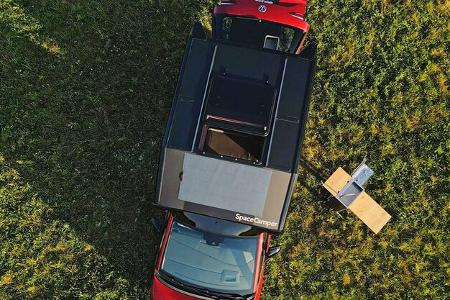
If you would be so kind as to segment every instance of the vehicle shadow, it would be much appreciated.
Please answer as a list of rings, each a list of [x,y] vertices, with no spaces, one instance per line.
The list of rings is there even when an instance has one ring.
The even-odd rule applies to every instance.
[[[314,196],[315,199],[326,207],[330,209],[338,211],[338,210],[342,209],[341,204],[335,199],[322,187],[322,183],[325,182],[330,175],[325,174],[325,172],[318,169],[311,164],[305,157],[301,157],[299,163],[301,170],[301,174],[312,176],[314,179],[314,185],[311,185],[308,181],[304,180],[301,181],[301,185],[307,189],[310,194]],[[330,170],[332,166],[327,166],[326,169]]]
[[[161,212],[152,205],[155,198],[154,186],[159,159],[159,149],[176,82],[185,44],[193,24],[206,1],[161,2],[141,1],[134,2],[101,0],[94,2],[61,4],[53,1],[11,1],[14,9],[24,16],[25,24],[12,20],[4,30],[11,38],[5,47],[17,56],[5,63],[6,72],[10,68],[11,77],[11,86],[17,85],[8,91],[4,109],[9,115],[2,129],[1,151],[10,161],[19,162],[15,166],[36,195],[51,206],[56,218],[70,225],[83,240],[91,244],[114,268],[115,272],[130,282],[133,298],[148,297],[148,288],[159,240],[151,225],[152,216]],[[15,34],[14,29],[23,25],[31,29]]]

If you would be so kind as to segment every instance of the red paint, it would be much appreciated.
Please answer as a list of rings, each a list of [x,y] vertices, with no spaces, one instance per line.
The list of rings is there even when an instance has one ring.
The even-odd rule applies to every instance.
[[[259,300],[261,296],[263,287],[264,275],[264,271],[265,265],[263,262],[262,267],[261,274],[259,279],[259,283],[257,289],[255,293],[255,300]]]
[[[265,261],[263,261],[261,265],[260,275],[259,279],[259,283],[256,290],[255,295],[255,300],[259,300],[261,296],[263,288],[264,277],[265,265]],[[271,234],[268,234],[267,241],[265,249],[262,250],[265,251],[265,252],[267,256],[270,248],[270,244],[272,236]]]
[[[169,214],[169,218],[168,219],[167,224],[163,238],[160,246],[159,255],[155,268],[156,271],[159,271],[161,266],[165,251],[165,250],[170,232],[173,224],[173,218],[172,214]]]
[[[306,32],[309,32],[309,24],[303,19],[305,15],[306,11],[307,0],[280,0],[278,4],[272,4],[267,1],[266,2],[253,0],[223,0],[222,4],[217,5],[214,9],[214,15],[223,14],[236,16],[247,17],[278,23],[298,28]],[[261,9],[261,5],[265,6],[265,10]]]
[[[261,262],[262,256],[263,250],[264,252],[263,245],[264,239],[264,235],[262,232],[259,236],[258,240],[257,251],[257,256],[255,260],[256,267],[255,270],[253,290],[255,291],[257,289],[259,281],[259,279],[258,275],[260,271],[260,266],[265,262]]]

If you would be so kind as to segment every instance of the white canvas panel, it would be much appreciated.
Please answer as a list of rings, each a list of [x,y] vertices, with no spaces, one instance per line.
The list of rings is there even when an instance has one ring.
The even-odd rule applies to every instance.
[[[228,210],[261,217],[267,196],[268,189],[272,174],[271,170],[243,164],[187,153],[186,152],[183,164],[183,174],[179,192],[179,199],[185,201]]]

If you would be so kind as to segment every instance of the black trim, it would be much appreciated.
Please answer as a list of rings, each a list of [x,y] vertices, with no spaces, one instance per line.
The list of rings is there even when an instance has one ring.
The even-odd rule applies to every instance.
[[[158,204],[159,194],[161,183],[161,179],[164,162],[165,156],[165,150],[167,146],[169,135],[172,127],[173,119],[174,114],[177,103],[176,98],[179,93],[181,86],[183,76],[185,71],[185,67],[188,55],[189,55],[189,51],[185,51],[183,57],[182,64],[181,64],[175,93],[173,98],[169,115],[160,147],[160,155],[158,168],[157,173],[156,193],[157,197],[155,197],[155,204]],[[190,45],[192,42],[192,37],[190,37],[187,42],[187,45]]]
[[[296,44],[290,46],[288,51],[273,50],[264,48],[254,47],[247,47],[245,48],[257,49],[263,51],[271,52],[279,54],[292,55],[297,55],[296,52],[301,43],[303,39],[307,33],[303,30],[299,28],[285,24],[276,22],[272,22],[267,20],[249,17],[243,16],[239,16],[228,14],[223,13],[221,14],[216,14],[213,16],[212,27],[212,39],[216,41],[231,45],[239,46],[243,46],[237,42],[232,41],[227,39],[221,38],[221,27],[217,26],[220,21],[221,25],[224,17],[236,18],[260,21],[273,24],[279,25],[283,27],[289,28],[295,31],[295,34],[299,33],[300,35]]]

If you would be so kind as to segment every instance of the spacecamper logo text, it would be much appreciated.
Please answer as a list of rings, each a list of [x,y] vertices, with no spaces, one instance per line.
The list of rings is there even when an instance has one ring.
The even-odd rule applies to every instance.
[[[236,220],[250,222],[256,224],[261,224],[267,227],[275,227],[279,224],[276,222],[272,222],[264,220],[262,220],[257,217],[253,217],[241,215],[242,214],[237,213],[235,217]]]

